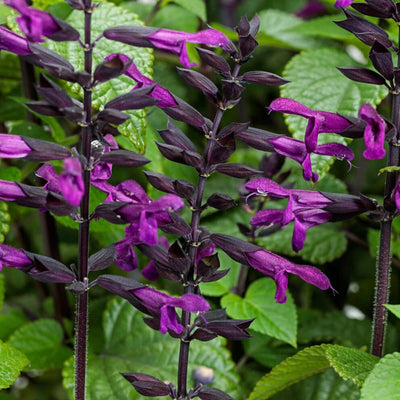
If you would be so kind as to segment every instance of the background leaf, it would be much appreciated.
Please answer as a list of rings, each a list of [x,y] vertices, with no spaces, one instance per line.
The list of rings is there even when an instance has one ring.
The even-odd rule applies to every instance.
[[[29,365],[29,360],[21,352],[9,345],[0,341],[0,389],[4,389],[9,387],[15,381],[22,370],[28,363]]]
[[[351,116],[357,116],[360,106],[364,103],[369,103],[375,107],[387,94],[387,88],[352,81],[342,75],[335,67],[342,66],[352,66],[356,65],[355,61],[343,51],[332,48],[324,48],[305,51],[293,57],[285,68],[283,76],[291,82],[281,88],[281,96],[291,98],[312,109],[336,112]],[[307,119],[292,114],[285,116],[290,131],[296,139],[304,139],[304,134],[307,123]],[[327,173],[334,160],[334,158],[312,155],[313,170],[321,176]],[[337,135],[323,134],[318,136],[320,144],[332,141],[340,143],[345,143],[344,139]]]
[[[192,0],[189,2],[186,0],[172,0],[172,2],[178,4],[178,5],[194,14],[204,21],[207,21],[206,8],[205,2],[202,0]]]
[[[115,299],[110,302],[104,314],[103,323],[105,342],[105,347],[100,354],[90,356],[88,361],[87,394],[86,400],[102,400],[107,399],[120,400],[145,399],[136,393],[130,384],[121,376],[119,372],[138,372],[151,374],[160,379],[166,381],[176,382],[179,349],[179,341],[152,329],[143,323],[142,314],[135,309],[127,302],[121,299]],[[190,347],[189,372],[190,378],[195,367],[204,365],[214,370],[216,377],[214,382],[215,386],[235,397],[240,397],[238,392],[239,386],[238,378],[234,370],[234,365],[229,357],[229,353],[224,347],[225,340],[217,339],[206,343],[194,341]],[[71,399],[73,398],[73,388],[74,382],[72,359],[67,362],[63,371],[64,385],[68,391]],[[189,385],[195,385],[192,380]]]
[[[386,304],[385,307],[390,311],[398,318],[400,318],[400,305],[396,305]]]
[[[221,300],[222,307],[226,308],[226,311],[229,316],[236,319],[243,319],[256,318],[250,328],[261,333],[267,334],[272,337],[279,339],[296,347],[297,323],[297,318],[296,309],[291,295],[287,291],[287,302],[282,304],[276,303],[275,298],[276,285],[272,279],[268,278],[261,278],[251,284],[248,289],[244,298],[231,293],[224,296]]]
[[[97,43],[93,53],[93,65],[95,66],[104,61],[104,57],[112,53],[122,53],[134,59],[134,62],[141,72],[147,76],[151,75],[151,67],[153,59],[151,49],[134,47],[121,43],[115,41],[111,41],[103,38]],[[104,29],[119,25],[143,25],[137,15],[107,2],[101,2],[97,10],[93,13],[92,26],[92,38],[100,37]],[[95,108],[100,109],[109,101],[116,96],[129,92],[135,86],[135,82],[131,79],[125,76],[120,76],[96,87],[93,93],[93,104]],[[118,127],[121,134],[128,137],[138,150],[144,152],[145,142],[144,136],[146,129],[145,110],[128,111],[132,118]],[[74,42],[48,42],[49,47],[69,60],[77,70],[83,70],[83,63],[82,50],[78,43]],[[73,11],[66,20],[81,32],[83,32],[84,20],[79,11]],[[73,88],[77,93],[79,89],[76,84]]]
[[[395,400],[400,398],[399,386],[400,366],[400,352],[387,355],[380,360],[367,378],[361,390],[361,400]]]
[[[8,211],[8,206],[6,202],[0,202],[0,243],[3,243],[5,239],[5,235],[8,233],[10,226],[11,217]]]
[[[63,332],[61,327],[56,321],[49,319],[41,319],[25,325],[14,332],[9,339],[8,343],[20,351],[27,355],[30,361],[29,369],[53,369],[61,367],[66,359],[72,355],[72,349],[62,346]]]

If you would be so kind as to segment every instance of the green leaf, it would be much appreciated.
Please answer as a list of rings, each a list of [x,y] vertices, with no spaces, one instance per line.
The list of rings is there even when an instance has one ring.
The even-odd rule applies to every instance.
[[[317,226],[307,230],[307,237],[302,250],[297,253],[293,250],[291,244],[293,233],[293,223],[281,230],[271,235],[257,239],[257,243],[274,252],[290,256],[299,256],[304,260],[313,264],[322,264],[333,261],[343,255],[347,247],[347,240],[343,232],[329,228],[327,224],[321,226]]]
[[[400,381],[400,352],[387,355],[380,360],[367,378],[361,390],[361,400],[396,400],[400,399],[400,393],[399,389]]]
[[[27,323],[29,322],[27,318],[21,310],[10,308],[7,313],[8,314],[0,315],[0,340],[7,340],[10,335],[16,330]]]
[[[0,274],[0,316],[2,311],[3,305],[5,292],[4,275],[2,274]]]
[[[303,50],[313,48],[318,48],[329,45],[331,43],[323,39],[317,38],[292,31],[296,26],[302,24],[302,20],[296,17],[292,14],[277,10],[270,9],[264,10],[259,13],[260,21],[260,30],[261,34],[257,39],[260,45],[282,47],[297,50]]]
[[[398,166],[387,166],[389,167],[385,167],[380,169],[379,168],[378,175],[380,175],[385,172],[395,172],[400,171],[400,167]]]
[[[195,32],[198,28],[198,19],[196,15],[185,9],[179,6],[172,4],[168,4],[168,5],[160,9],[156,14],[154,18],[151,22],[151,26],[161,27],[164,29],[169,29],[185,31],[190,32]],[[165,86],[164,80],[162,85]]]
[[[359,400],[360,394],[358,388],[350,381],[343,381],[334,371],[330,369],[318,375],[309,378],[291,386],[271,398],[275,400]]]
[[[0,179],[5,180],[17,182],[20,182],[22,178],[21,171],[19,168],[15,167],[9,167],[7,168],[2,168],[0,171]]]
[[[202,0],[192,0],[189,2],[186,0],[172,0],[174,4],[175,3],[199,17],[202,21],[207,21],[206,8],[205,2]]]
[[[315,36],[328,38],[332,39],[343,40],[353,40],[354,36],[349,32],[341,28],[332,21],[336,21],[343,20],[343,14],[339,14],[335,15],[331,15],[315,18],[308,21],[303,21],[291,28],[286,30],[294,34]]]
[[[15,381],[22,370],[28,363],[29,365],[29,360],[21,352],[9,345],[0,341],[0,389],[5,389],[11,386],[14,381]]]
[[[218,254],[221,266],[221,270],[230,268],[229,272],[226,276],[219,280],[214,282],[201,283],[200,285],[201,293],[206,296],[210,296],[219,297],[224,295],[230,292],[232,288],[236,286],[238,277],[240,270],[240,264],[234,261],[225,253],[221,251]]]
[[[226,311],[229,316],[236,319],[245,319],[256,318],[250,327],[255,331],[266,334],[272,337],[283,341],[290,344],[296,348],[297,320],[296,308],[290,293],[287,292],[287,302],[282,304],[276,303],[275,298],[276,285],[273,280],[269,278],[261,278],[252,283],[249,287],[244,298],[231,293],[224,296],[221,300],[222,307],[226,308]]]
[[[391,312],[398,318],[400,318],[400,305],[397,305],[385,304],[385,307]]]
[[[145,76],[150,76],[153,57],[151,49],[134,47],[121,43],[103,38],[96,45],[93,51],[93,65],[95,66],[103,62],[105,57],[112,53],[122,53],[132,58],[139,69]],[[95,38],[100,36],[106,28],[124,25],[143,25],[137,15],[107,2],[100,2],[100,4],[93,14],[92,23],[92,37]],[[129,92],[135,85],[134,81],[126,76],[122,76],[99,85],[93,90],[93,106],[100,110],[105,104],[116,96]],[[132,118],[118,127],[121,134],[128,137],[139,151],[143,152],[145,145],[144,135],[146,130],[145,111],[143,110],[128,111]],[[82,48],[77,42],[55,42],[49,41],[49,47],[63,56],[73,64],[76,70],[84,70],[84,60]],[[74,10],[67,19],[67,22],[74,26],[82,35],[84,25],[84,21],[80,11]],[[73,85],[73,89],[77,94],[81,90],[77,85]]]
[[[355,61],[342,51],[331,48],[323,48],[303,52],[293,57],[286,66],[283,76],[291,82],[281,88],[281,95],[298,101],[312,109],[336,112],[346,115],[356,116],[360,107],[363,103],[369,103],[374,106],[378,104],[387,94],[387,88],[352,81],[342,75],[335,67],[342,66],[355,66]],[[286,121],[294,137],[298,139],[304,139],[304,133],[308,120],[302,117],[288,114]],[[319,174],[320,178],[327,173],[334,159],[330,157],[312,155],[313,170]],[[344,138],[330,134],[323,134],[319,136],[320,144],[331,141],[345,143]]]
[[[110,302],[104,314],[103,323],[105,342],[105,346],[100,356],[90,355],[88,362],[87,391],[86,400],[133,400],[145,398],[137,394],[130,384],[121,376],[119,372],[139,372],[153,375],[159,379],[176,383],[177,370],[180,341],[149,328],[142,320],[142,314],[131,306],[126,300],[116,299]],[[189,363],[189,386],[195,385],[192,379],[192,372],[195,367],[203,365],[213,369],[216,375],[215,386],[234,397],[238,397],[239,378],[234,371],[234,364],[230,359],[230,354],[224,347],[225,340],[217,339],[206,343],[195,341],[191,343]],[[72,400],[74,382],[73,363],[70,359],[66,364],[63,371],[64,385]]]
[[[340,376],[345,380],[352,380],[357,386],[361,387],[369,374],[379,360],[379,358],[363,351],[356,349],[337,345],[333,345],[326,348],[326,355],[331,365]]]
[[[299,352],[295,355],[287,359],[275,367],[257,383],[253,391],[247,400],[262,400],[267,399],[273,395],[289,386],[306,378],[320,373],[330,368],[330,364],[326,357],[325,353],[326,345],[320,345],[307,348]]]
[[[45,130],[42,126],[31,122],[25,121],[21,121],[21,122],[13,124],[11,128],[9,133],[17,135],[28,136],[32,138],[44,140],[49,140],[49,132]]]
[[[39,319],[37,321],[24,325],[12,334],[7,343],[26,354],[30,361],[29,369],[53,369],[61,367],[66,359],[72,355],[72,350],[62,345],[63,335],[62,327],[55,321],[50,319]]]
[[[11,217],[8,211],[8,207],[7,203],[3,202],[0,202],[0,243],[3,243],[5,239],[5,235],[8,233],[10,226]]]
[[[19,84],[21,78],[21,74],[18,59],[15,55],[5,52],[1,52],[0,57],[0,77],[2,84],[0,89],[0,93],[4,96],[10,94],[13,89]],[[0,120],[8,120],[8,116],[2,114]],[[6,8],[10,11],[10,7],[6,7]],[[2,7],[4,6],[0,5]]]

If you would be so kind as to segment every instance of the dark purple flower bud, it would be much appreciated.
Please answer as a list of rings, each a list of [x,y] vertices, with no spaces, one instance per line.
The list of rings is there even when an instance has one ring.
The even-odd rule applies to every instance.
[[[206,205],[221,210],[223,210],[228,209],[232,207],[236,204],[234,200],[229,196],[225,194],[219,193],[213,193],[207,200]]]
[[[222,85],[222,91],[224,99],[229,100],[227,101],[234,100],[235,100],[239,98],[241,94],[245,89],[239,82],[238,80],[229,79],[225,79],[221,81]]]
[[[349,31],[355,35],[358,39],[364,43],[369,46],[373,45],[375,41],[379,42],[382,45],[387,48],[393,47],[393,44],[389,38],[388,34],[381,28],[373,23],[369,21],[354,13],[344,10],[347,19],[342,21],[335,21],[336,24],[342,28]]]
[[[210,387],[204,386],[202,386],[197,395],[201,400],[233,400],[233,398],[222,391],[218,389]]]
[[[100,158],[101,162],[109,163],[115,165],[129,167],[139,167],[144,165],[150,162],[147,158],[140,154],[132,151],[124,150],[120,149],[118,150],[114,150],[107,152]]]
[[[102,249],[89,257],[88,264],[89,270],[92,271],[97,270],[101,270],[106,268],[115,262],[117,255],[116,246],[113,244]]]
[[[163,156],[172,161],[183,164],[191,166],[198,170],[202,168],[203,163],[203,159],[199,153],[187,150],[183,150],[176,146],[170,145],[163,143],[155,142],[159,150]]]
[[[19,55],[26,55],[32,53],[30,49],[28,40],[25,38],[3,27],[0,27],[0,50],[5,50],[13,53]]]
[[[240,21],[238,26],[235,29],[239,36],[239,46],[241,54],[242,59],[246,59],[255,49],[259,45],[255,37],[258,32],[260,24],[260,18],[256,15],[248,22],[247,16],[243,16]]]
[[[394,68],[392,56],[391,52],[384,46],[382,46],[379,42],[375,42],[370,50],[369,57],[377,71],[386,79],[391,82],[394,76]]]
[[[64,0],[73,8],[79,10],[83,10],[85,9],[85,5],[83,1],[81,0]]]
[[[338,133],[346,129],[351,123],[343,117],[334,113],[324,111],[312,110],[297,101],[287,98],[278,98],[272,102],[268,108],[271,111],[277,111],[289,114],[298,115],[308,119],[308,123],[305,134],[305,141],[307,152],[314,152],[317,146],[318,136],[321,133]]]
[[[283,85],[289,82],[289,81],[275,74],[269,72],[263,71],[251,71],[245,73],[237,79],[244,83],[255,83],[269,87],[275,87]]]
[[[151,93],[152,87],[145,87],[141,89],[137,89],[125,94],[116,97],[107,103],[106,102],[105,109],[127,110],[141,109],[155,105],[159,105],[160,101],[152,96]]]
[[[367,3],[353,3],[352,7],[361,13],[365,15],[386,19],[384,18],[393,18],[397,23],[399,20],[399,16],[397,8],[395,3],[391,0],[367,0]]]
[[[168,119],[167,128],[169,129],[163,130],[158,131],[163,140],[168,144],[176,146],[184,150],[188,150],[194,152],[198,151],[196,147],[190,139],[173,123],[171,119]]]
[[[170,393],[170,389],[169,385],[154,377],[153,376],[141,373],[120,373],[124,378],[130,382],[138,393],[144,396],[149,396],[153,397],[158,396],[168,396]]]
[[[264,151],[271,152],[275,151],[273,145],[269,141],[269,139],[281,137],[285,136],[271,132],[251,127],[249,127],[244,131],[242,131],[235,134],[236,138],[246,143],[252,147],[256,149]]]
[[[23,158],[27,160],[40,162],[65,158],[70,157],[71,153],[68,149],[60,145],[46,141],[27,137],[7,134],[0,134],[0,158]]]
[[[128,58],[123,60],[121,57],[107,57],[106,60],[97,66],[94,72],[94,82],[104,82],[119,76],[125,73],[132,63],[132,60]]]
[[[218,88],[214,83],[201,73],[189,69],[177,68],[179,74],[184,80],[187,84],[201,91],[206,94],[209,94],[215,98],[218,92]]]
[[[16,19],[22,31],[30,42],[44,42],[43,36],[49,37],[51,39],[57,41],[75,41],[79,39],[79,33],[72,27],[64,21],[54,17],[46,12],[29,7],[27,3],[23,0],[4,0],[5,5],[13,8],[22,15]]]
[[[186,46],[186,42],[202,44],[212,46],[218,46],[224,49],[228,46],[229,40],[224,34],[214,29],[208,29],[194,33],[190,33],[166,29],[153,28],[141,26],[123,26],[106,29],[104,32],[104,36],[109,39],[118,41],[132,45],[142,47],[148,47],[157,48],[164,51],[179,55],[179,60],[184,67],[189,68],[197,64],[189,62]]]
[[[256,175],[261,175],[263,171],[256,170],[247,166],[243,164],[233,163],[224,163],[226,164],[221,164],[217,165],[216,170],[219,172],[233,177],[246,179],[252,177]]]
[[[272,178],[272,177],[280,172],[282,168],[286,158],[278,153],[273,153],[269,156],[263,156],[260,162],[260,168],[263,172],[263,175],[268,178]]]
[[[146,177],[150,184],[158,190],[168,193],[177,194],[173,184],[174,180],[168,176],[155,172],[147,171],[143,171],[146,176]]]
[[[130,115],[127,114],[112,108],[105,108],[96,115],[95,120],[98,121],[102,121],[108,123],[108,124],[119,125],[130,119]]]
[[[340,72],[348,78],[354,81],[372,84],[377,85],[387,85],[385,79],[381,75],[374,71],[367,68],[361,67],[336,67]]]
[[[183,251],[181,247],[176,240],[168,249],[168,261],[170,268],[178,272],[183,275],[186,275],[190,267],[190,260],[187,254]]]
[[[226,60],[212,51],[206,49],[200,48],[196,48],[202,62],[221,72],[228,73],[230,72],[230,67]]]
[[[385,121],[376,111],[372,106],[366,103],[361,106],[359,113],[359,118],[363,120],[367,123],[364,133],[364,138],[366,149],[363,154],[364,157],[368,159],[380,159],[384,157],[386,152],[384,148],[385,136],[386,125]]]

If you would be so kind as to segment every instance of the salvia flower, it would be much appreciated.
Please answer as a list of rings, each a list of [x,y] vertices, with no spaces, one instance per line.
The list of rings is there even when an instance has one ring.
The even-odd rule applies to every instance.
[[[9,267],[20,269],[23,269],[31,265],[31,260],[27,256],[24,251],[2,244],[0,244],[0,272],[3,265]]]
[[[68,157],[71,155],[68,149],[60,145],[46,141],[22,136],[7,134],[0,134],[0,158],[23,158],[27,160],[40,162],[59,159],[63,159]]]
[[[298,115],[308,119],[308,123],[305,134],[305,141],[307,152],[311,153],[317,148],[318,136],[321,133],[337,133],[341,132],[350,126],[351,124],[348,120],[335,113],[323,111],[312,110],[297,101],[287,98],[278,98],[272,102],[268,108],[271,111],[277,111],[289,114]]]
[[[359,118],[366,122],[366,125],[364,133],[364,138],[366,149],[363,153],[364,157],[371,160],[376,159],[380,159],[384,157],[386,152],[384,148],[386,125],[385,121],[370,104],[366,103],[361,106],[359,113]]]
[[[186,311],[195,312],[203,312],[208,311],[210,307],[206,300],[200,296],[193,294],[185,294],[179,298],[177,298],[161,292],[149,287],[143,287],[132,291],[134,296],[138,298],[147,309],[159,315],[160,319],[160,332],[164,334],[170,330],[178,334],[182,333],[183,329],[182,325],[178,321],[175,308],[179,308]]]
[[[149,86],[155,85],[153,90],[151,91],[150,96],[161,101],[156,105],[161,108],[170,107],[176,106],[177,104],[170,92],[166,89],[141,73],[135,64],[132,62],[124,74],[132,79],[137,82],[137,83],[133,90]],[[104,59],[107,60],[111,60],[114,58],[119,58],[123,62],[127,62],[129,59],[129,57],[123,54],[111,54]]]
[[[288,275],[293,274],[298,276],[305,281],[317,287],[322,290],[326,290],[332,288],[329,279],[321,271],[314,267],[306,265],[301,265],[295,264],[281,257],[266,250],[262,249],[254,252],[247,253],[247,260],[250,265],[264,274],[271,277],[275,281],[277,289],[276,290],[275,299],[277,303],[285,303],[287,299],[286,292],[288,284]]]
[[[352,4],[353,0],[337,0],[334,5],[337,8],[342,8],[350,6]]]
[[[82,165],[79,159],[75,157],[69,157],[64,160],[63,165],[63,169],[58,177],[55,168],[50,164],[44,164],[36,171],[36,175],[47,181],[43,188],[52,192],[61,194],[71,205],[78,206],[84,194],[84,186],[82,174]]]
[[[211,240],[232,258],[236,261],[251,266],[267,276],[271,277],[275,281],[277,288],[275,298],[278,303],[282,303],[286,302],[286,293],[288,282],[288,275],[293,274],[297,275],[304,280],[323,290],[331,288],[330,281],[321,271],[314,267],[306,265],[301,265],[295,264],[279,256],[249,242],[226,235],[222,234],[211,234]]]
[[[19,55],[24,55],[31,54],[32,52],[29,47],[29,44],[27,39],[5,28],[0,26],[0,50],[5,50],[13,53]]]
[[[4,0],[4,4],[14,9],[21,14],[16,19],[20,28],[30,42],[44,42],[43,36],[49,37],[55,40],[69,40],[73,41],[79,39],[79,33],[73,28],[64,22],[43,11],[29,7],[25,0]]]
[[[168,52],[179,55],[179,59],[182,65],[188,68],[197,64],[189,62],[186,44],[187,42],[212,46],[218,46],[224,49],[228,48],[230,44],[229,39],[222,33],[217,30],[211,28],[194,33],[190,33],[179,31],[140,26],[118,26],[120,27],[109,28],[104,31],[104,36],[109,39],[118,41],[140,47],[150,47],[159,49]]]

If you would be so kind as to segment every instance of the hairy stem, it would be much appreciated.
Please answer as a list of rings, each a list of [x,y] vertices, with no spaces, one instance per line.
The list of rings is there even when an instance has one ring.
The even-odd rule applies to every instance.
[[[384,205],[386,213],[386,218],[382,221],[381,226],[380,240],[376,276],[376,286],[375,293],[372,340],[371,353],[381,358],[384,351],[384,344],[387,322],[387,311],[384,306],[389,300],[390,285],[391,263],[390,248],[391,244],[392,222],[395,211],[395,207],[390,199],[393,191],[396,185],[397,174],[394,172],[387,172],[384,196]],[[392,122],[397,130],[397,136],[389,146],[387,166],[399,166],[400,150],[398,144],[399,140],[400,118],[400,94],[394,94],[392,100]],[[398,57],[398,66],[400,66],[400,61]]]
[[[225,110],[218,108],[216,112],[211,130],[204,151],[204,158],[202,171],[199,174],[199,178],[194,201],[192,207],[193,207],[191,223],[191,241],[189,251],[189,256],[191,264],[184,290],[185,294],[195,292],[194,281],[194,277],[196,262],[197,249],[199,245],[200,233],[200,219],[202,211],[202,205],[205,186],[211,170],[210,159],[214,145],[221,122]],[[187,394],[187,376],[190,342],[184,337],[181,341],[180,347],[178,373],[178,399],[186,398]],[[182,323],[185,330],[190,325],[191,317],[191,313],[187,311],[182,311]],[[236,64],[233,71],[232,76],[235,78],[239,75],[240,65]]]
[[[78,295],[77,306],[77,315],[75,365],[75,400],[85,400],[86,369],[87,347],[88,311],[88,292],[87,291]],[[80,216],[81,220],[79,232],[79,280],[84,283],[88,282],[89,233],[89,204],[90,182],[90,171],[85,167],[83,174],[85,193],[82,199],[80,207]],[[86,116],[85,125],[82,130],[82,142],[81,147],[83,155],[89,162],[90,158],[92,135],[92,93],[91,88],[84,88],[84,109]],[[91,18],[92,12],[90,3],[85,11],[85,26],[84,30],[85,38],[85,72],[92,74],[92,56],[91,33]]]

